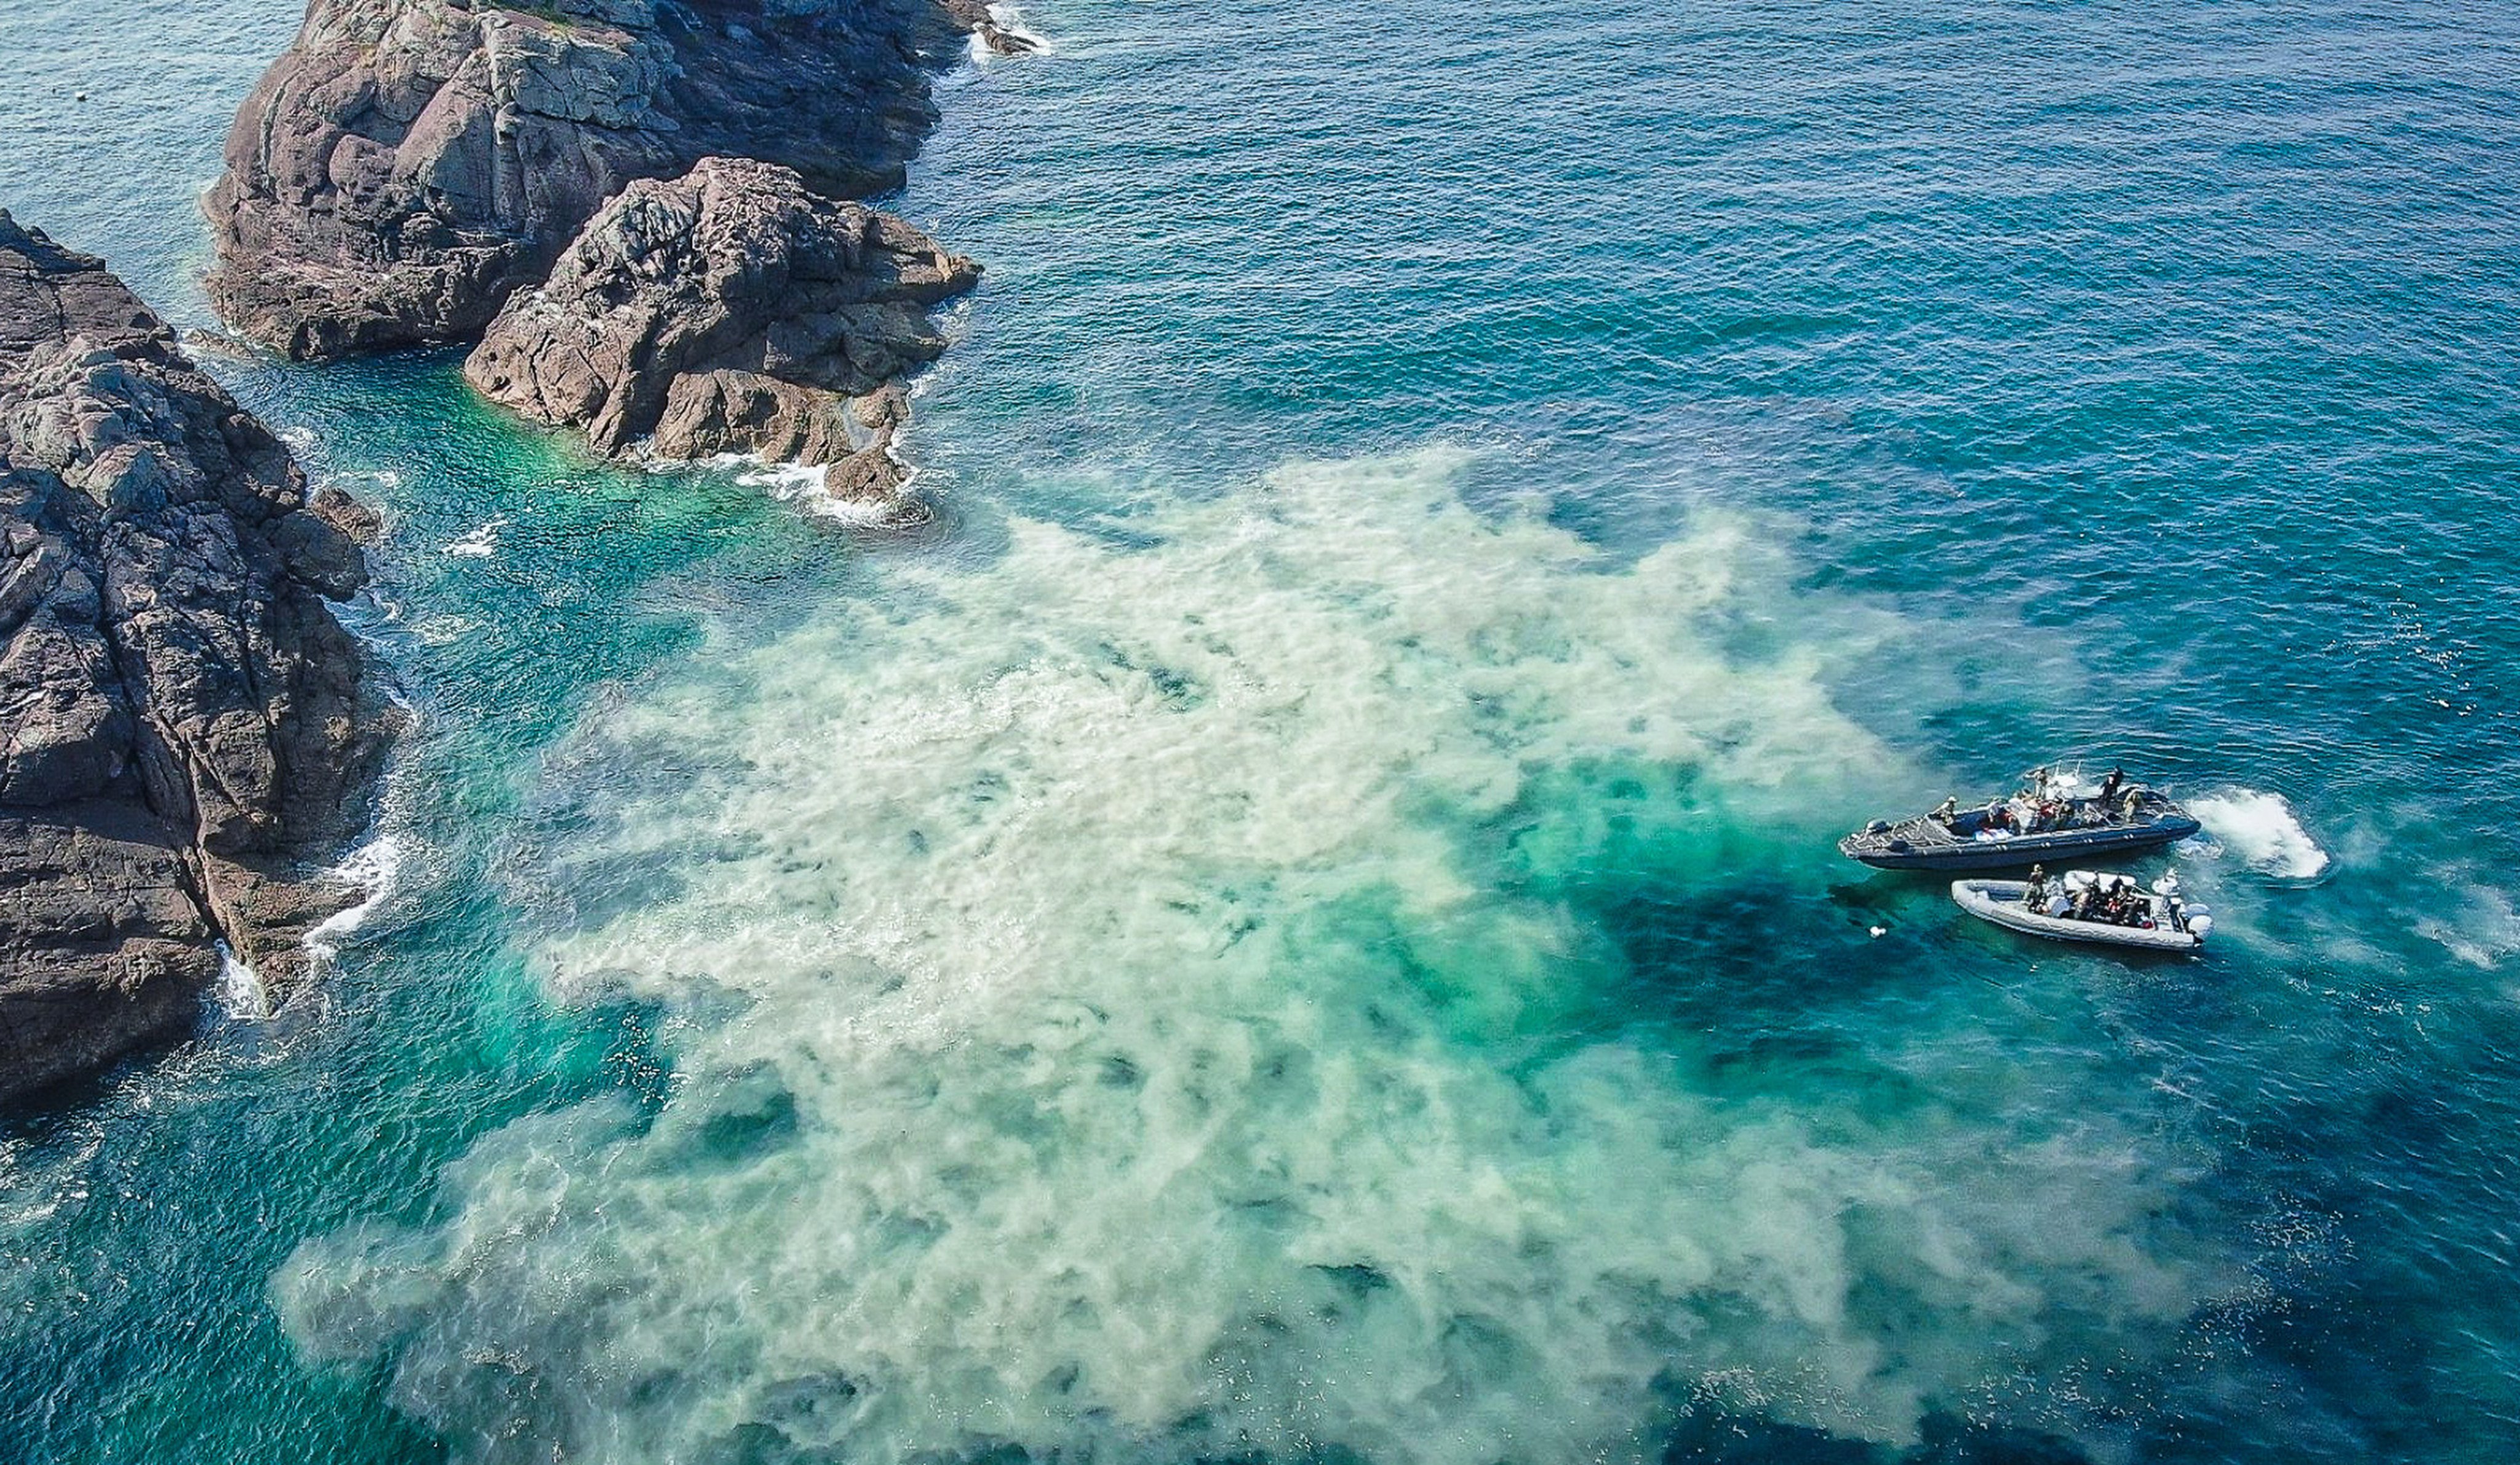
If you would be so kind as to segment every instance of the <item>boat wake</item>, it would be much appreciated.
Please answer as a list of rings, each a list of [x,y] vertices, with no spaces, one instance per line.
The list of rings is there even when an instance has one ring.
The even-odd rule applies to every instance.
[[[2217,843],[2254,870],[2285,880],[2311,880],[2325,872],[2331,858],[2305,830],[2281,795],[2236,787],[2188,801],[2186,805]]]

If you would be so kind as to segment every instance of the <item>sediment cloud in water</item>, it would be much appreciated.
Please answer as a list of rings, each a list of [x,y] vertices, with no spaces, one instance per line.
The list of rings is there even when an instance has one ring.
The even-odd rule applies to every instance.
[[[2148,1238],[2179,1163],[2141,1115],[2109,1108],[2059,1045],[1989,1025],[2026,1020],[1980,984],[1872,1039],[1839,1094],[1714,1091],[1683,1024],[1579,1022],[1626,974],[1617,936],[1575,891],[1605,863],[1649,864],[1686,889],[1851,799],[1847,770],[1882,762],[1796,651],[1740,661],[1716,649],[1740,617],[1788,612],[1777,560],[1738,526],[1717,525],[1625,564],[1531,518],[1484,519],[1455,498],[1461,454],[1289,467],[1244,495],[1165,515],[1148,544],[1023,523],[989,567],[899,571],[878,602],[837,606],[757,650],[731,647],[587,725],[559,762],[591,836],[546,860],[521,894],[576,911],[540,956],[562,999],[622,992],[662,1006],[675,1091],[652,1122],[607,1103],[511,1124],[449,1169],[442,1225],[351,1230],[305,1246],[274,1283],[283,1317],[312,1358],[389,1358],[399,1399],[475,1461],[766,1458],[945,1459],[1007,1443],[1064,1458],[1122,1460],[1350,1449],[1383,1465],[1651,1458],[1657,1429],[1695,1390],[1861,1438],[1911,1440],[1922,1413],[2144,1346],[2195,1305],[2197,1277]],[[2017,1101],[2026,1088],[2089,1098],[2057,1110]]]

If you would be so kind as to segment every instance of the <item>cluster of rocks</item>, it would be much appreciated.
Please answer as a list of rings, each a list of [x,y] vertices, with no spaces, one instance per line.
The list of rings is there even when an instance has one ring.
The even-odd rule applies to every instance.
[[[696,458],[736,451],[824,467],[835,494],[882,500],[900,488],[891,436],[908,414],[899,379],[944,349],[927,309],[975,282],[977,266],[847,196],[892,186],[933,119],[925,77],[971,34],[1001,53],[1030,48],[971,0],[311,0],[301,34],[242,106],[207,207],[218,260],[206,283],[218,312],[240,331],[302,360],[481,337],[466,374],[484,392],[542,422],[582,427],[598,450]],[[325,604],[356,592],[367,571],[353,535],[375,519],[335,491],[314,495],[285,447],[183,356],[170,330],[96,261],[0,215],[0,1098],[86,1071],[193,1022],[227,949],[284,981],[304,958],[300,937],[345,897],[305,877],[305,859],[354,831],[394,722],[360,651]]]
[[[206,201],[219,258],[208,287],[223,319],[296,357],[322,358],[411,343],[463,342],[481,331],[516,288],[541,280],[575,231],[633,178],[677,176],[706,156],[746,156],[786,164],[822,192],[856,195],[892,185],[933,119],[923,65],[951,50],[968,19],[924,0],[313,0],[299,37],[245,102],[227,144],[225,175]]]
[[[184,356],[171,331],[94,258],[66,250],[0,210],[0,1097],[78,1074],[191,1025],[221,965],[217,944],[280,977],[304,957],[298,938],[343,897],[305,877],[298,858],[354,831],[392,724],[359,648],[326,607],[364,584],[365,559],[339,523],[356,523],[345,501],[310,508],[306,481],[285,446]]]
[[[691,459],[732,450],[826,468],[833,492],[882,499],[900,486],[889,439],[906,407],[887,385],[943,349],[925,308],[974,283],[978,269],[901,221],[844,199],[893,182],[932,119],[923,72],[968,32],[1002,52],[1029,47],[972,0],[557,0],[530,8],[482,0],[315,0],[301,37],[246,103],[228,144],[228,174],[207,200],[220,258],[208,284],[221,313],[241,330],[302,358],[482,336],[466,374],[485,393],[543,423],[582,428],[598,451]]]

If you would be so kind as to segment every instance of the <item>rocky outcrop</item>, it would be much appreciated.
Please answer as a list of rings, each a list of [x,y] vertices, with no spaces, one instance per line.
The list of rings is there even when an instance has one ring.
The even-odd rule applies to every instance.
[[[409,343],[470,340],[518,286],[538,280],[578,227],[633,178],[679,176],[703,157],[730,153],[793,166],[817,191],[849,196],[891,185],[932,119],[924,68],[954,53],[968,19],[961,0],[313,0],[298,39],[243,105],[227,146],[227,173],[206,201],[220,259],[207,283],[223,318],[294,356],[315,358]]]
[[[908,412],[894,380],[944,350],[927,308],[975,283],[979,269],[895,217],[813,192],[793,170],[745,159],[706,159],[682,179],[634,182],[565,249],[545,285],[513,298],[466,363],[466,376],[482,392],[543,423],[582,427],[597,450],[617,455],[645,437],[655,455],[690,459],[732,451],[831,468],[830,482],[844,497],[884,497],[898,484],[889,439]]]
[[[219,969],[218,940],[273,976],[286,976],[298,954],[294,936],[330,908],[325,893],[294,878],[294,856],[346,835],[358,821],[388,731],[359,648],[325,606],[364,583],[364,559],[338,527],[305,509],[306,481],[286,448],[183,355],[172,332],[93,258],[64,249],[0,212],[0,1097],[68,1076],[187,1026]]]
[[[1001,56],[1021,56],[1042,50],[1042,42],[1020,30],[1000,23],[986,0],[939,0],[943,7],[960,27],[968,31],[992,53]]]

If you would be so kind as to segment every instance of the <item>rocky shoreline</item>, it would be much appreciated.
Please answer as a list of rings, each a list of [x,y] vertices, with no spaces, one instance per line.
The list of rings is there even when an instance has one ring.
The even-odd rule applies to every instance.
[[[477,389],[537,421],[583,430],[598,452],[698,459],[731,451],[822,468],[834,496],[896,505],[904,479],[892,442],[909,410],[900,380],[945,348],[927,309],[977,281],[978,266],[851,197],[894,186],[934,119],[927,79],[973,41],[1003,55],[1036,48],[970,0],[313,0],[296,40],[241,106],[205,208],[217,259],[204,284],[218,314],[240,333],[301,361],[477,340],[465,373]],[[172,332],[105,268],[0,214],[0,1101],[91,1071],[195,1024],[227,952],[284,983],[305,963],[304,933],[355,897],[307,872],[358,829],[396,720],[360,647],[326,607],[362,587],[375,515],[331,488],[313,494],[285,446],[184,356]]]
[[[327,608],[364,585],[367,567],[338,502],[334,520],[310,506],[305,477],[284,445],[183,354],[171,330],[94,258],[67,250],[0,210],[0,1099],[78,1075],[190,1027],[221,967],[220,945],[278,980],[303,965],[302,934],[348,899],[309,875],[305,863],[365,823],[368,794],[395,722],[360,647]]]

